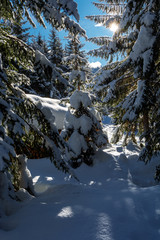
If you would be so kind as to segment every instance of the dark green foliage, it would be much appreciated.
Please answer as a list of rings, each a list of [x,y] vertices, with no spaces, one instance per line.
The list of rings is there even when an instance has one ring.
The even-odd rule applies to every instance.
[[[112,39],[105,42],[106,56],[110,54],[117,54],[119,57],[122,53],[122,60],[109,65],[103,68],[101,72],[99,72],[96,78],[97,84],[95,90],[100,98],[101,97],[115,119],[115,123],[119,125],[119,133],[122,137],[124,133],[126,133],[126,137],[125,141],[127,145],[127,138],[131,138],[135,141],[135,137],[139,137],[141,149],[140,159],[146,162],[149,162],[152,156],[159,153],[160,148],[159,113],[159,92],[160,86],[159,69],[160,53],[159,49],[160,33],[160,18],[159,13],[160,5],[159,1],[133,1],[121,1],[117,3],[114,1],[107,1],[108,6],[112,6],[113,2],[118,5],[121,3],[125,3],[123,13],[120,17],[121,19],[118,31],[113,35]],[[115,21],[117,13],[115,10]],[[116,135],[117,140],[120,138]]]
[[[32,90],[36,93],[42,96],[56,98],[64,97],[66,95],[66,91],[68,84],[67,80],[64,78],[63,74],[63,70],[61,69],[60,62],[61,61],[57,62],[57,66],[53,61],[53,57],[56,52],[52,51],[50,46],[47,45],[46,41],[43,40],[41,35],[39,34],[37,38],[33,39],[32,42],[31,46],[34,48],[35,52],[35,59],[33,63],[34,65],[33,69],[33,73],[29,73],[29,76],[31,80],[31,84],[30,85]],[[58,48],[57,50],[60,55],[60,49]]]
[[[40,33],[39,33],[37,37],[33,37],[32,39],[31,46],[32,46],[34,50],[38,50],[39,51],[45,55],[47,58],[49,55],[49,49],[46,41],[44,40],[46,39],[43,39]]]
[[[160,181],[160,166],[159,164],[156,168],[155,181],[156,179],[159,183]]]
[[[50,52],[49,55],[49,60],[58,67],[59,66],[60,68],[62,64],[63,54],[63,50],[60,40],[57,35],[55,29],[52,29],[50,35],[49,42],[48,40]]]
[[[64,61],[67,66],[68,66],[70,70],[68,74],[69,74],[69,83],[73,85],[76,90],[77,87],[80,91],[80,89],[85,89],[91,75],[88,61],[86,55],[85,51],[83,50],[82,49],[84,45],[80,43],[80,36],[78,35],[71,35],[69,36],[68,37],[68,42],[67,46],[66,44]]]
[[[17,165],[17,159],[19,154],[26,154],[27,158],[33,156],[31,153],[31,149],[38,151],[43,147],[46,151],[46,155],[49,156],[57,168],[65,172],[69,172],[69,168],[64,159],[64,149],[68,147],[57,131],[56,127],[51,126],[50,124],[42,113],[28,98],[23,90],[21,90],[25,85],[25,91],[27,84],[29,87],[32,77],[38,77],[38,75],[35,71],[34,66],[35,61],[41,68],[46,79],[47,77],[53,79],[55,76],[55,82],[58,82],[57,78],[59,77],[65,86],[66,83],[60,75],[62,74],[56,72],[49,60],[41,53],[29,46],[24,42],[25,40],[21,27],[21,21],[24,14],[30,22],[35,25],[29,15],[29,10],[41,24],[45,25],[42,18],[42,14],[46,21],[54,25],[58,28],[70,29],[76,32],[80,31],[82,35],[85,34],[84,30],[75,22],[68,17],[73,14],[78,21],[79,17],[75,2],[75,8],[73,13],[69,6],[65,4],[60,5],[58,0],[51,3],[42,0],[36,1],[20,1],[22,0],[15,1],[5,0],[0,2],[0,13],[1,17],[0,32],[0,149],[1,153],[0,158],[0,185],[1,189],[0,194],[0,200],[4,201],[9,197],[15,198],[15,196],[11,190],[15,189],[17,191],[19,188],[19,171]],[[12,22],[14,25],[14,36],[10,34],[13,25],[8,28],[6,26],[6,21]],[[38,128],[32,125],[35,120],[38,122]],[[58,14],[53,16],[53,11]],[[63,16],[63,23],[62,20],[62,14]],[[53,18],[51,20],[51,14]],[[70,24],[73,26],[70,28]]]
[[[31,37],[29,33],[30,28],[25,28],[24,25],[28,22],[23,20],[25,19],[22,18],[22,14],[19,12],[18,11],[15,15],[15,19],[14,20],[12,24],[12,22],[10,23],[11,29],[11,34],[15,36],[19,39],[27,43],[29,42],[29,38]]]

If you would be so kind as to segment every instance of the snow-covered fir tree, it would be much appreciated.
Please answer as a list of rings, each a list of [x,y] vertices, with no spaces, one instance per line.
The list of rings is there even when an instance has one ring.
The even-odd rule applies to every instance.
[[[147,163],[154,154],[158,154],[160,149],[159,118],[159,90],[160,86],[159,71],[159,52],[160,30],[160,2],[157,0],[145,0],[139,1],[131,0],[129,1],[118,1],[118,5],[117,5],[117,1],[106,1],[109,9],[114,5],[123,6],[122,14],[115,8],[112,12],[112,19],[110,16],[109,12],[105,15],[109,17],[108,21],[113,22],[118,20],[117,15],[120,17],[119,30],[105,43],[106,55],[108,58],[110,54],[118,55],[118,54],[122,56],[121,60],[113,63],[104,67],[97,77],[97,83],[94,90],[103,98],[103,102],[112,109],[112,113],[115,119],[115,123],[120,125],[119,128],[119,133],[127,132],[126,137],[131,137],[135,142],[135,135],[140,135],[141,144],[142,150],[139,158],[143,160]],[[118,141],[118,132],[117,131],[116,137]]]
[[[33,38],[32,41],[31,45],[36,51],[36,56],[34,64],[34,73],[31,73],[30,77],[31,79],[31,86],[30,84],[31,89],[30,92],[34,91],[38,94],[42,96],[48,97],[57,98],[65,97],[67,93],[67,89],[69,85],[67,80],[65,78],[65,74],[63,74],[64,70],[66,69],[64,65],[62,65],[63,50],[61,46],[60,42],[57,36],[56,35],[55,30],[52,30],[52,39],[51,41],[51,35],[48,43],[44,40],[43,40],[41,35],[39,32],[38,36]]]
[[[100,119],[97,119],[94,114],[94,109],[92,106],[92,102],[91,97],[89,93],[81,90],[86,88],[87,77],[89,76],[89,65],[84,52],[81,48],[83,47],[79,39],[79,35],[69,35],[69,42],[66,48],[66,56],[64,60],[69,66],[71,70],[69,75],[69,79],[70,83],[74,85],[77,89],[70,98],[70,108],[67,113],[64,123],[64,129],[61,134],[64,139],[69,145],[72,151],[66,149],[66,156],[67,160],[72,167],[75,168],[79,167],[82,163],[86,163],[88,165],[93,165],[93,157],[96,151],[101,147],[107,145],[108,139],[106,135],[102,131],[102,127],[100,123]]]
[[[48,44],[50,52],[49,53],[49,59],[52,63],[56,65],[57,67],[62,65],[63,54],[63,50],[61,42],[58,36],[57,35],[56,30],[54,29],[52,29],[50,35],[49,34],[49,39]]]
[[[68,86],[69,85],[67,80],[64,77],[62,73],[64,72],[59,68],[54,65],[45,55],[38,50],[35,51],[34,74],[31,84],[31,88],[35,90],[36,92],[37,93],[42,96],[54,98],[58,98],[58,99],[65,96],[65,92]]]
[[[70,165],[74,168],[79,167],[82,163],[86,163],[88,165],[93,165],[93,158],[96,151],[103,146],[106,146],[108,142],[108,138],[102,131],[102,127],[100,121],[96,118],[93,110],[92,105],[91,97],[88,92],[81,91],[77,89],[70,98],[70,108],[67,113],[64,123],[65,127],[61,134],[65,141],[67,141],[71,149],[72,150],[66,149],[66,157]]]
[[[69,86],[68,81],[68,79],[66,83],[66,78],[65,73],[66,73],[68,69],[64,63],[63,62],[64,51],[60,40],[56,31],[56,29],[52,28],[51,33],[50,33],[48,42],[49,52],[48,58],[53,65],[55,66],[55,70],[57,71],[56,81],[56,88],[59,92],[61,97],[64,97],[68,95],[68,90]]]
[[[82,49],[84,45],[80,43],[80,36],[77,34],[72,35],[74,34],[67,36],[68,40],[68,43],[65,49],[65,54],[64,61],[69,68],[70,69],[69,76],[69,82],[76,88],[80,89],[80,87],[84,89],[85,89],[86,85],[89,80],[91,75],[91,71],[89,67],[89,63],[86,56],[84,49],[83,51]]]
[[[57,168],[67,172],[69,169],[64,160],[63,155],[63,151],[66,146],[64,140],[60,137],[58,132],[54,125],[49,123],[41,112],[27,97],[24,91],[20,90],[19,85],[23,82],[30,81],[28,76],[19,72],[20,67],[33,70],[35,59],[47,67],[50,66],[50,63],[41,52],[36,51],[21,40],[7,32],[3,25],[0,29],[0,124],[0,179],[0,215],[2,216],[7,211],[5,203],[7,199],[16,198],[14,191],[18,190],[20,186],[20,174],[18,168],[18,154],[24,154],[30,158],[30,148],[33,147],[37,152],[43,147],[49,155]],[[34,25],[29,13],[32,12],[38,21],[45,26],[42,16],[43,15],[44,19],[55,27],[63,29],[67,29],[72,32],[78,32],[83,35],[85,35],[85,31],[74,21],[70,19],[69,15],[73,15],[78,21],[79,17],[77,9],[77,5],[73,0],[67,1],[45,1],[41,0],[37,2],[30,0],[19,2],[18,1],[0,1],[1,24],[6,21],[6,19],[14,20],[15,13],[19,8],[21,13],[26,15],[27,19]],[[39,123],[39,127],[38,129],[32,125],[33,118],[36,118]],[[8,64],[7,68],[4,67],[3,61],[4,57]]]
[[[35,55],[34,68],[32,73],[30,73],[29,72],[31,81],[30,88],[29,92],[32,93],[32,91],[42,96],[56,98],[64,97],[68,85],[68,81],[63,77],[63,72],[52,60],[51,55],[53,58],[53,54],[50,48],[47,43],[42,37],[40,33],[39,32],[38,36],[33,38],[32,41],[31,45],[34,49],[36,54]]]
[[[32,40],[31,45],[34,49],[39,51],[45,55],[47,57],[48,57],[49,51],[49,50],[46,40],[42,38],[41,34],[39,33],[37,37],[33,36]]]

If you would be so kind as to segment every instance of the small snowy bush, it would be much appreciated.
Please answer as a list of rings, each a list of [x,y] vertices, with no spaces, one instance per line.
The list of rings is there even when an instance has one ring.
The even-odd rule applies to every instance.
[[[101,124],[93,114],[89,108],[91,105],[91,100],[89,94],[86,92],[79,91],[75,91],[71,97],[70,100],[71,107],[69,109],[66,115],[64,122],[65,127],[61,134],[63,138],[67,141],[69,145],[71,150],[66,149],[66,155],[67,159],[71,166],[75,168],[81,165],[82,161],[88,165],[93,165],[93,156],[98,148],[106,145],[108,141],[107,135],[103,134]]]

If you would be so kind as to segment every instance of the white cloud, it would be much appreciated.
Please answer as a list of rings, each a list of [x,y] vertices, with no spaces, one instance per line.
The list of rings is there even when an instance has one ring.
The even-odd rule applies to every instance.
[[[98,61],[96,62],[92,62],[89,64],[91,68],[95,68],[99,67],[100,68],[102,64]]]
[[[99,23],[94,26],[96,27],[100,27],[105,26],[101,23]]]

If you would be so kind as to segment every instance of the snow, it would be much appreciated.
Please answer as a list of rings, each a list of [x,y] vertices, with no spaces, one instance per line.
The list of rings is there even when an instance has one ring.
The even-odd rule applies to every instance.
[[[147,69],[148,68],[153,56],[153,46],[155,42],[156,37],[153,35],[153,31],[152,27],[147,27],[144,25],[142,25],[139,33],[138,38],[133,47],[132,51],[130,55],[130,57],[132,60],[133,61],[137,61],[138,58],[142,58],[143,60],[143,73],[146,73]],[[148,26],[150,23],[151,25],[150,20],[151,17],[148,18],[148,23],[146,20],[147,16],[145,16],[144,20]]]
[[[138,80],[137,85],[137,97],[135,103],[135,107],[138,108],[139,108],[142,103],[144,100],[143,98],[144,92],[146,88],[145,83],[146,85],[146,82],[142,80]]]
[[[86,80],[85,73],[84,71],[74,70],[70,73],[69,77],[69,81],[72,82],[74,81],[72,80],[76,80],[74,79],[79,78],[80,81],[84,83],[85,83]]]
[[[60,240],[68,239],[73,240],[139,240],[143,239],[150,240],[152,239],[157,240],[160,238],[160,228],[159,224],[160,218],[160,204],[159,185],[156,185],[153,178],[153,170],[159,159],[154,157],[149,165],[137,161],[139,150],[131,141],[125,149],[119,145],[113,145],[106,149],[99,150],[94,157],[94,166],[90,167],[84,164],[79,168],[74,171],[80,182],[78,182],[56,169],[49,159],[36,159],[28,160],[28,168],[33,176],[34,188],[38,195],[36,198],[27,199],[23,202],[16,205],[14,209],[17,207],[17,211],[12,212],[12,214],[6,217],[0,218],[0,236],[2,240],[18,239],[29,240],[27,239],[49,240],[53,239]],[[112,126],[108,124],[105,128],[110,137],[112,133]],[[22,189],[20,193],[26,193]]]
[[[70,138],[69,139],[68,143],[71,148],[75,152],[76,156],[80,155],[81,151],[81,150],[85,150],[83,151],[87,150],[87,145],[83,135],[79,134],[78,131],[75,130],[72,134]],[[69,158],[70,160],[70,157]]]
[[[151,26],[153,23],[156,17],[156,14],[151,12],[146,12],[144,15],[143,19],[141,23],[142,24],[143,23],[147,26]]]
[[[66,127],[72,128],[77,130],[80,129],[80,132],[85,135],[87,135],[90,130],[91,130],[93,122],[92,121],[90,118],[83,114],[81,117],[77,118],[72,114],[71,113],[69,110],[66,115],[66,124],[65,122],[66,128],[68,128]]]
[[[151,48],[152,48],[152,46],[155,40],[155,38],[152,34],[152,32],[150,32],[148,28],[147,28],[143,25],[142,25],[138,38],[133,48],[131,55],[130,55],[133,60],[136,60],[138,56],[139,56],[148,49]],[[141,44],[143,41],[143,45]]]
[[[37,106],[44,114],[51,124],[53,124],[54,123],[58,130],[59,129],[63,129],[63,124],[66,112],[68,111],[68,107],[64,106],[60,103],[60,100],[49,98],[45,98],[37,96],[38,95],[27,94],[27,95]]]
[[[51,66],[51,63],[44,54],[43,55],[40,51],[36,50],[35,53],[35,62],[38,63],[36,62],[41,62],[42,64],[47,66]]]
[[[60,0],[59,3],[64,9],[68,9],[67,10],[70,16],[72,13],[78,22],[79,21],[79,17],[80,19],[77,9],[77,3],[72,0]]]
[[[76,109],[78,109],[79,108],[81,103],[82,103],[85,108],[90,107],[91,105],[91,100],[89,96],[89,93],[87,92],[85,92],[79,91],[78,90],[74,92],[70,99],[71,108],[72,107]]]
[[[22,178],[22,182],[21,189],[15,194],[21,202],[5,200],[8,192],[0,191],[0,239],[5,240],[27,239],[50,240],[69,240],[139,240],[143,239],[150,240],[159,240],[160,236],[160,202],[159,185],[154,179],[155,168],[159,163],[159,157],[154,157],[149,164],[145,165],[143,162],[137,161],[140,150],[136,145],[131,142],[124,148],[120,141],[118,144],[108,145],[97,151],[94,157],[94,165],[90,167],[83,163],[79,168],[74,169],[74,173],[79,180],[79,182],[72,178],[68,175],[58,171],[48,158],[38,159],[27,159],[20,155]],[[55,121],[63,122],[64,116],[62,113],[66,112],[67,108],[60,105],[60,101],[55,99],[43,98],[33,95],[28,95],[36,104],[40,102],[42,106],[47,106],[55,111]],[[83,136],[78,133],[78,125],[69,141],[71,146],[76,152],[81,151],[81,148],[87,149]],[[77,91],[71,99],[71,106],[79,106],[81,100],[85,106],[90,106],[90,100],[88,93],[84,93]],[[112,124],[111,117],[103,117],[103,129],[111,139],[115,128]],[[82,115],[78,124],[82,126],[85,133],[89,130],[89,125],[87,117]],[[8,184],[6,175],[0,172],[0,189],[7,189],[6,185]],[[34,188],[35,198],[26,191],[27,187]],[[143,83],[139,80],[138,84],[139,94]],[[46,110],[45,115],[51,120],[51,116]],[[74,119],[70,124],[75,124]]]
[[[90,127],[90,122],[88,117],[83,116],[78,120],[80,121],[76,121],[68,110],[69,105],[70,106],[69,102],[65,107],[58,99],[46,98],[31,94],[26,94],[36,105],[44,114],[50,123],[55,125],[57,128],[62,130],[64,126],[64,120],[66,115],[66,117],[68,122],[76,129],[78,129],[82,124],[84,133],[84,135],[86,131],[90,130],[89,125]],[[79,101],[83,101],[85,106],[89,106],[91,105],[91,101],[90,97],[86,96],[89,94],[86,92],[82,92],[78,91],[80,92],[79,98],[75,101],[74,97],[76,98],[77,93],[76,93],[72,99],[73,105],[76,104],[76,106],[81,102]],[[100,115],[94,108],[90,108],[91,111],[96,118],[100,121],[101,119]]]
[[[90,130],[91,130],[93,122],[92,122],[91,118],[87,117],[89,116],[83,115],[79,118],[80,122],[80,124],[81,128],[80,126],[81,132],[82,134],[87,135]]]
[[[25,155],[22,154],[18,156],[19,166],[19,170],[21,174],[20,175],[20,188],[22,189],[21,191],[19,191],[21,195],[21,196],[16,195],[21,201],[22,197],[23,197],[23,199],[26,194],[25,190],[26,190],[32,195],[35,195],[34,190],[34,188],[31,174],[28,168],[27,167],[27,160],[28,160]],[[23,190],[23,188],[24,190],[23,192]],[[23,193],[23,196],[22,194]]]

